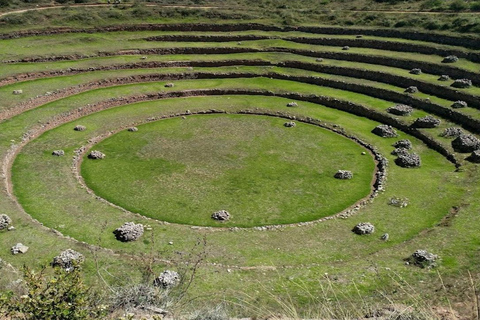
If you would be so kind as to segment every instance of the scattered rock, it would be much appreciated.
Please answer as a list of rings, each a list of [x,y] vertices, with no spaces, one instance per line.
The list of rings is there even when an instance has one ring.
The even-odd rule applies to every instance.
[[[389,199],[388,204],[396,207],[402,208],[407,206],[409,202],[408,198],[393,197]]]
[[[475,163],[480,163],[480,150],[476,150],[474,151],[473,151],[471,155],[467,158],[467,160],[472,162]]]
[[[386,233],[384,234],[379,238],[384,241],[388,241],[389,239],[389,235],[390,234]]]
[[[287,127],[295,127],[296,125],[296,123],[292,121],[284,123],[284,126]]]
[[[412,144],[410,140],[406,139],[401,139],[403,140],[396,141],[392,146],[396,148],[401,148],[410,149],[412,148]]]
[[[170,88],[174,87],[174,83],[167,83],[166,82],[165,87]]]
[[[411,69],[409,73],[411,74],[418,75],[422,73],[421,69],[417,68],[413,68],[415,69]]]
[[[346,46],[342,47],[342,50],[348,50],[351,48],[349,46]]]
[[[442,75],[437,79],[440,81],[449,81],[450,79],[451,78],[447,75]]]
[[[468,106],[467,102],[458,100],[459,101],[455,101],[451,106],[453,108],[464,108]]]
[[[449,128],[445,128],[443,132],[439,135],[447,138],[451,138],[458,137],[464,133],[464,132],[461,128],[457,127],[447,127]]]
[[[318,58],[314,61],[318,62],[322,62],[325,60],[322,58]]]
[[[409,150],[405,148],[396,148],[390,153],[393,155],[399,156],[400,155],[405,155],[409,154]]]
[[[352,230],[355,233],[359,235],[371,234],[374,233],[375,228],[374,225],[368,222],[364,222],[356,225]]]
[[[132,132],[137,132],[138,130],[138,128],[136,127],[129,127],[127,130],[127,131]]]
[[[436,265],[436,261],[438,258],[438,256],[428,252],[425,250],[416,250],[411,256],[408,260],[409,262],[414,264],[422,268],[428,267],[428,268],[437,266]]]
[[[404,154],[398,155],[398,159],[395,159],[395,163],[399,166],[401,167],[408,168],[419,167],[421,164],[420,156],[418,154],[412,153],[413,154],[409,154],[403,155]]]
[[[76,125],[74,128],[75,131],[85,131],[86,129],[86,127],[82,125]]]
[[[416,119],[412,125],[412,127],[419,128],[432,128],[437,127],[440,123],[441,121],[438,119],[430,115],[427,115],[427,116],[419,118]]]
[[[466,153],[472,152],[476,150],[480,149],[480,140],[473,135],[471,134],[462,134],[452,141],[452,145],[453,149],[457,152]]]
[[[82,254],[71,249],[67,249],[54,258],[52,263],[50,264],[54,267],[60,267],[66,270],[67,271],[71,271],[77,264],[81,264],[84,260],[84,256]]]
[[[468,79],[456,79],[451,85],[452,87],[459,88],[468,88],[472,86],[472,81]]]
[[[148,59],[147,58],[147,56],[143,56],[139,59],[144,60]]]
[[[64,150],[54,150],[52,153],[53,156],[64,156],[65,154]]]
[[[296,107],[299,105],[295,102],[289,102],[288,104],[287,102],[287,107]]]
[[[163,272],[154,280],[154,286],[160,287],[165,289],[169,289],[174,287],[178,285],[180,281],[180,276],[177,272],[169,270],[167,270]]]
[[[414,109],[410,106],[402,104],[398,104],[396,105],[388,108],[387,111],[388,112],[395,115],[404,116],[410,115],[413,110]]]
[[[450,55],[446,57],[442,60],[442,63],[453,63],[458,61],[459,60],[457,56],[453,55]]]
[[[0,230],[6,229],[11,223],[12,221],[10,217],[8,215],[4,214],[0,214]]]
[[[415,86],[411,86],[407,88],[406,88],[404,92],[407,93],[414,93],[418,92],[418,88]]]
[[[143,235],[144,231],[144,226],[141,224],[136,224],[133,222],[126,222],[120,227],[114,230],[113,234],[114,233],[117,240],[124,242],[134,241],[141,237]]]
[[[94,150],[90,152],[88,156],[89,159],[104,159],[106,155],[101,152],[97,150]]]
[[[26,246],[21,243],[17,243],[16,245],[11,248],[11,253],[14,255],[21,253],[22,254],[26,253],[28,251],[29,247]]]
[[[13,90],[13,92],[11,92],[15,95],[18,95],[23,94],[23,90]]]
[[[335,173],[334,178],[344,180],[348,180],[353,178],[353,173],[351,171],[345,170],[339,170]]]
[[[15,227],[14,226],[10,226],[6,229],[9,231],[11,231],[15,230]]]
[[[221,210],[214,212],[211,217],[212,219],[220,221],[226,221],[230,219],[230,215],[228,211],[224,210]]]
[[[374,128],[371,132],[381,137],[394,137],[398,136],[395,130],[389,125],[388,125],[382,124],[384,125],[380,125]]]

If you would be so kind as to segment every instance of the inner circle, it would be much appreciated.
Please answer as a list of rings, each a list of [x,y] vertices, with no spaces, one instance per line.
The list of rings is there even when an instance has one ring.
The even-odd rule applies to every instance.
[[[85,159],[81,166],[81,172],[86,184],[99,196],[130,211],[167,222],[200,226],[247,227],[303,222],[315,220],[332,215],[343,210],[369,194],[375,164],[372,157],[363,155],[364,148],[349,139],[318,126],[297,122],[295,127],[284,127],[286,120],[274,117],[247,115],[193,115],[186,118],[171,118],[141,125],[136,132],[122,131],[98,143],[93,149],[105,153],[105,158],[100,160]],[[227,210],[231,216],[228,221],[220,222],[211,218],[212,213],[219,210]],[[353,171],[353,180],[338,180],[333,177],[339,169]]]

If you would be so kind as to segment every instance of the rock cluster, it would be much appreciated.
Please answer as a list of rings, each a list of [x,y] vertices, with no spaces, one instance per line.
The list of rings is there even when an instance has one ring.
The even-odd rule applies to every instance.
[[[138,130],[138,128],[136,127],[129,127],[127,130],[127,131],[132,132],[137,132]]]
[[[414,109],[410,106],[402,104],[398,104],[396,105],[388,108],[387,111],[388,112],[395,115],[404,116],[410,115],[413,110]]]
[[[228,211],[224,210],[221,210],[214,212],[211,217],[212,219],[220,221],[226,221],[230,219],[230,215]]]
[[[380,125],[374,128],[371,132],[381,137],[396,137],[397,135],[396,131],[389,125],[388,125],[382,124],[384,125]]]
[[[15,95],[18,95],[23,94],[23,90],[13,90],[13,92],[11,92]]]
[[[438,119],[430,115],[427,115],[427,116],[419,118],[416,119],[412,125],[413,127],[418,128],[432,128],[437,127],[440,123],[441,121]]]
[[[404,148],[400,147],[402,148],[396,148],[390,153],[393,155],[399,156],[400,155],[405,155],[409,154],[409,153],[408,149]]]
[[[27,252],[29,248],[21,243],[17,243],[16,245],[11,248],[11,253],[14,255],[21,253],[23,254]]]
[[[52,153],[53,156],[64,156],[65,154],[64,150],[54,150]]]
[[[118,228],[113,231],[117,240],[124,242],[134,241],[141,237],[143,235],[144,231],[144,226],[141,224],[136,224],[133,222],[127,222],[122,225],[122,226]]]
[[[318,58],[314,61],[318,62],[322,62],[325,60],[322,58]]]
[[[453,149],[457,152],[466,153],[472,152],[476,150],[480,149],[480,140],[473,135],[471,134],[462,134],[452,141],[452,145]]]
[[[342,50],[348,50],[351,48],[349,46],[346,46],[342,47]]]
[[[287,102],[287,107],[296,107],[299,105],[295,102],[289,102],[288,104]]]
[[[480,150],[476,150],[472,152],[472,153],[468,158],[469,161],[476,163],[480,163]]]
[[[0,230],[6,229],[11,223],[12,221],[10,217],[8,215],[4,214],[0,214]]]
[[[396,148],[401,148],[410,149],[412,148],[412,144],[410,140],[406,139],[402,139],[395,142],[392,146]]]
[[[421,69],[417,68],[415,68],[411,70],[410,71],[409,73],[411,74],[418,75],[422,73]]]
[[[296,125],[296,123],[292,121],[291,121],[284,123],[284,126],[287,127],[295,127]]]
[[[459,88],[468,88],[472,86],[472,81],[468,79],[456,79],[451,85],[452,87]]]
[[[441,61],[444,63],[453,63],[458,61],[459,60],[457,56],[453,55],[450,55],[446,57]]]
[[[447,75],[442,75],[437,79],[440,81],[449,81],[450,79],[451,78]]]
[[[84,257],[82,254],[71,249],[67,249],[54,258],[51,264],[54,267],[60,267],[66,270],[67,271],[71,271],[76,265],[81,263],[84,261]]]
[[[85,131],[86,129],[86,127],[82,125],[76,125],[74,128],[75,131]]]
[[[411,86],[407,88],[406,88],[404,92],[407,93],[414,93],[418,92],[418,88],[415,86]]]
[[[169,270],[167,270],[163,272],[154,280],[154,286],[160,287],[164,289],[169,289],[174,287],[178,285],[181,279],[179,274],[177,272]]]
[[[397,156],[399,157],[395,159],[395,163],[399,166],[401,167],[408,168],[419,167],[421,164],[420,156],[418,154],[412,153],[410,154],[402,154]]]
[[[463,108],[468,106],[467,102],[458,100],[459,101],[455,101],[451,106],[453,108]]]
[[[439,135],[447,138],[451,138],[458,137],[464,133],[462,129],[458,127],[447,127],[449,128],[445,128],[443,132]]]
[[[388,204],[397,207],[402,208],[407,206],[409,202],[409,201],[407,198],[393,197],[389,199]]]
[[[97,150],[93,150],[89,153],[88,158],[91,159],[95,159],[93,160],[100,159],[104,159],[106,155],[101,152]]]
[[[358,224],[351,230],[355,233],[359,235],[371,234],[374,233],[375,229],[374,225],[368,222],[363,222]]]
[[[166,82],[165,87],[169,88],[174,87],[174,83],[167,83]]]
[[[345,170],[339,170],[335,173],[334,178],[344,180],[348,180],[353,178],[353,173],[351,171]]]
[[[435,267],[436,265],[436,261],[438,258],[438,256],[428,252],[425,250],[416,250],[411,256],[408,260],[415,265],[421,267],[421,268],[430,267]]]

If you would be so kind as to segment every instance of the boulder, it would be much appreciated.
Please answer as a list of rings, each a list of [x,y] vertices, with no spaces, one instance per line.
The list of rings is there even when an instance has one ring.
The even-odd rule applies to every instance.
[[[296,125],[296,123],[292,121],[284,123],[284,126],[287,127],[295,127]]]
[[[318,58],[314,61],[318,62],[322,62],[325,60],[322,58]]]
[[[351,230],[355,233],[359,235],[363,235],[370,234],[374,233],[375,229],[374,225],[368,222],[363,222],[358,224]]]
[[[413,110],[414,109],[410,106],[402,104],[398,104],[396,105],[388,108],[387,111],[388,112],[395,115],[404,116],[410,115]]]
[[[153,285],[164,289],[169,289],[174,287],[178,285],[181,279],[180,275],[177,272],[169,270],[167,270],[163,272],[154,280]]]
[[[445,128],[443,132],[439,135],[447,138],[451,138],[458,137],[464,133],[464,132],[461,128],[457,127],[447,127],[449,128]]]
[[[406,88],[404,92],[407,93],[414,93],[418,92],[418,88],[415,86],[411,86],[407,88]]]
[[[54,150],[52,153],[53,156],[64,156],[65,154],[64,150]]]
[[[137,132],[138,130],[138,128],[136,127],[129,127],[127,130],[127,131],[132,132]]]
[[[450,79],[451,78],[447,75],[442,75],[437,79],[440,81],[449,81]]]
[[[412,144],[410,140],[406,139],[401,139],[403,140],[396,141],[392,146],[396,148],[401,148],[410,149],[412,148]]]
[[[475,150],[477,151],[473,151],[471,155],[467,158],[467,160],[472,162],[475,163],[480,163],[480,150]]]
[[[456,79],[451,85],[452,87],[459,88],[468,88],[472,86],[472,81],[468,79]]]
[[[458,61],[459,60],[457,56],[453,55],[450,55],[443,58],[442,63],[453,63]]]
[[[436,265],[436,261],[438,258],[438,256],[428,252],[425,250],[416,250],[411,256],[408,260],[415,265],[421,267],[421,268],[430,267],[435,267]]]
[[[353,178],[353,173],[351,171],[345,170],[339,170],[335,173],[334,178],[344,180],[348,180]]]
[[[441,121],[438,119],[430,115],[427,115],[427,116],[419,118],[416,119],[412,125],[412,127],[419,128],[433,128],[439,126],[439,125]]]
[[[93,150],[89,153],[88,158],[91,159],[95,159],[93,160],[100,159],[104,159],[106,155],[101,152],[97,150]]]
[[[10,225],[12,221],[10,217],[8,215],[4,214],[0,214],[0,230],[7,229],[9,225]]]
[[[214,212],[211,217],[212,219],[220,221],[226,221],[230,219],[230,215],[228,211],[224,210],[221,210]]]
[[[23,94],[23,90],[19,89],[21,90],[13,90],[13,92],[11,92],[15,95],[18,95]]]
[[[419,167],[421,164],[420,156],[414,153],[410,153],[412,154],[401,154],[397,156],[399,157],[395,159],[395,163],[399,166],[401,167],[408,168]]]
[[[371,132],[381,137],[396,137],[397,135],[396,131],[389,125],[380,125],[376,127],[375,127]]]
[[[27,252],[29,248],[21,243],[17,243],[16,245],[11,248],[11,253],[14,255],[21,253],[23,254]]]
[[[133,222],[127,222],[122,225],[122,226],[118,228],[113,231],[117,240],[124,242],[134,241],[141,237],[143,235],[144,231],[144,226],[141,224],[136,224]]]
[[[480,149],[480,141],[478,138],[471,134],[462,134],[456,138],[452,141],[452,145],[453,149],[457,152],[466,153],[472,152]]]
[[[82,125],[76,125],[74,128],[75,131],[85,131],[86,129],[86,127]]]
[[[174,87],[174,83],[167,83],[166,82],[165,87],[170,88]]]
[[[346,46],[342,47],[342,50],[348,50],[351,48],[349,46]]]
[[[458,100],[459,101],[455,101],[451,106],[453,108],[464,108],[468,106],[467,102]]]
[[[296,107],[299,105],[295,102],[289,102],[288,104],[287,102],[287,107]]]
[[[422,73],[421,69],[417,68],[413,68],[415,69],[411,69],[409,73],[411,74],[418,75]]]
[[[67,249],[54,258],[51,264],[54,267],[60,267],[66,270],[67,271],[71,271],[77,264],[81,264],[84,260],[84,256],[82,254],[71,249]]]

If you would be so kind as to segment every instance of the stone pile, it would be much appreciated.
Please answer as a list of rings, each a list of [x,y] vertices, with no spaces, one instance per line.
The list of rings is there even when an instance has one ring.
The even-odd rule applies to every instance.
[[[18,95],[23,94],[23,90],[13,90],[13,92],[11,92],[15,95]]]
[[[453,108],[463,108],[468,106],[467,102],[458,100],[459,101],[455,101],[451,106]]]
[[[418,128],[433,128],[437,127],[440,123],[441,121],[438,119],[430,115],[427,115],[427,116],[419,118],[416,119],[412,125],[413,127]]]
[[[339,170],[335,173],[334,178],[344,180],[348,180],[353,178],[353,173],[351,171],[345,170]]]
[[[459,60],[457,56],[453,55],[448,55],[450,56],[446,56],[442,61],[444,63],[453,63],[458,61]]]
[[[60,267],[66,270],[67,271],[72,271],[75,266],[75,265],[80,264],[84,261],[84,257],[82,254],[71,249],[67,249],[54,258],[51,264],[54,267]]]
[[[64,150],[54,150],[52,153],[53,156],[64,156],[65,154]]]
[[[10,225],[12,221],[10,217],[8,215],[4,214],[0,214],[0,230],[7,229],[9,225]]]
[[[219,221],[226,221],[230,219],[230,215],[228,211],[224,210],[221,210],[214,212],[211,217],[213,219]]]
[[[421,69],[417,68],[415,68],[411,70],[410,71],[409,73],[411,74],[418,75],[422,73]]]
[[[436,265],[436,261],[438,258],[438,256],[426,251],[427,250],[416,250],[411,256],[408,260],[415,265],[420,267],[423,268],[428,267],[426,268],[435,267]]]
[[[86,127],[82,125],[76,125],[74,128],[75,131],[85,131],[86,129]]]
[[[169,83],[165,84],[165,87],[170,88],[174,87],[174,83]]]
[[[93,160],[100,159],[104,159],[106,155],[101,152],[97,150],[94,150],[90,152],[88,156],[89,159],[95,159]]]
[[[322,62],[325,60],[322,58],[318,58],[314,61],[318,62]]]
[[[452,141],[452,146],[456,152],[467,153],[480,149],[480,140],[473,135],[471,134],[462,134]]]
[[[138,239],[143,235],[144,231],[144,226],[141,224],[136,224],[133,222],[126,222],[120,227],[114,230],[113,234],[114,233],[117,240],[124,242],[134,241]]]
[[[443,132],[439,135],[447,138],[451,138],[458,137],[464,133],[462,129],[458,127],[447,127],[449,128],[445,128]]]
[[[409,201],[407,198],[393,197],[389,199],[388,204],[397,207],[402,208],[407,206],[409,202]]]
[[[374,233],[375,229],[374,225],[368,222],[364,222],[357,224],[351,231],[359,235],[363,235],[370,234]]]
[[[295,102],[289,102],[288,104],[287,102],[287,107],[296,107],[299,105]]]
[[[388,108],[387,111],[388,112],[395,115],[404,116],[410,115],[413,110],[414,109],[410,106],[402,104],[398,104],[396,105]]]
[[[418,88],[415,86],[411,86],[407,88],[406,88],[404,92],[407,93],[414,93],[418,92]]]
[[[137,132],[138,130],[138,128],[136,127],[129,127],[127,130],[127,131],[132,132]]]
[[[296,123],[292,121],[284,123],[284,126],[287,127],[295,127],[296,125]]]
[[[472,153],[468,158],[469,161],[476,163],[480,163],[480,150],[476,150],[472,152]]]
[[[346,46],[342,47],[342,50],[348,50],[351,48],[349,46]]]
[[[153,281],[154,286],[159,287],[165,289],[169,289],[174,287],[178,285],[181,279],[180,275],[177,272],[169,270],[167,270],[163,272]]]
[[[396,148],[390,153],[393,155],[399,156],[400,155],[405,155],[409,154],[409,150],[405,148],[399,147],[401,148]]]
[[[456,79],[451,85],[452,87],[459,88],[468,88],[472,86],[472,81],[468,79]]]
[[[403,140],[396,141],[392,146],[396,148],[401,148],[410,149],[412,148],[412,144],[410,140],[406,139],[401,139]]]
[[[412,153],[410,154],[401,154],[395,159],[395,163],[399,166],[401,167],[408,168],[419,167],[421,164],[420,156],[418,154]]]
[[[388,125],[382,124],[384,125],[380,125],[374,128],[371,132],[381,137],[396,137],[397,135],[396,131],[389,125]]]
[[[442,75],[437,79],[440,81],[449,81],[450,79],[451,78],[447,75]]]
[[[16,245],[11,248],[11,253],[14,255],[21,253],[22,254],[26,253],[28,251],[29,247],[26,246],[21,243],[17,243]]]

